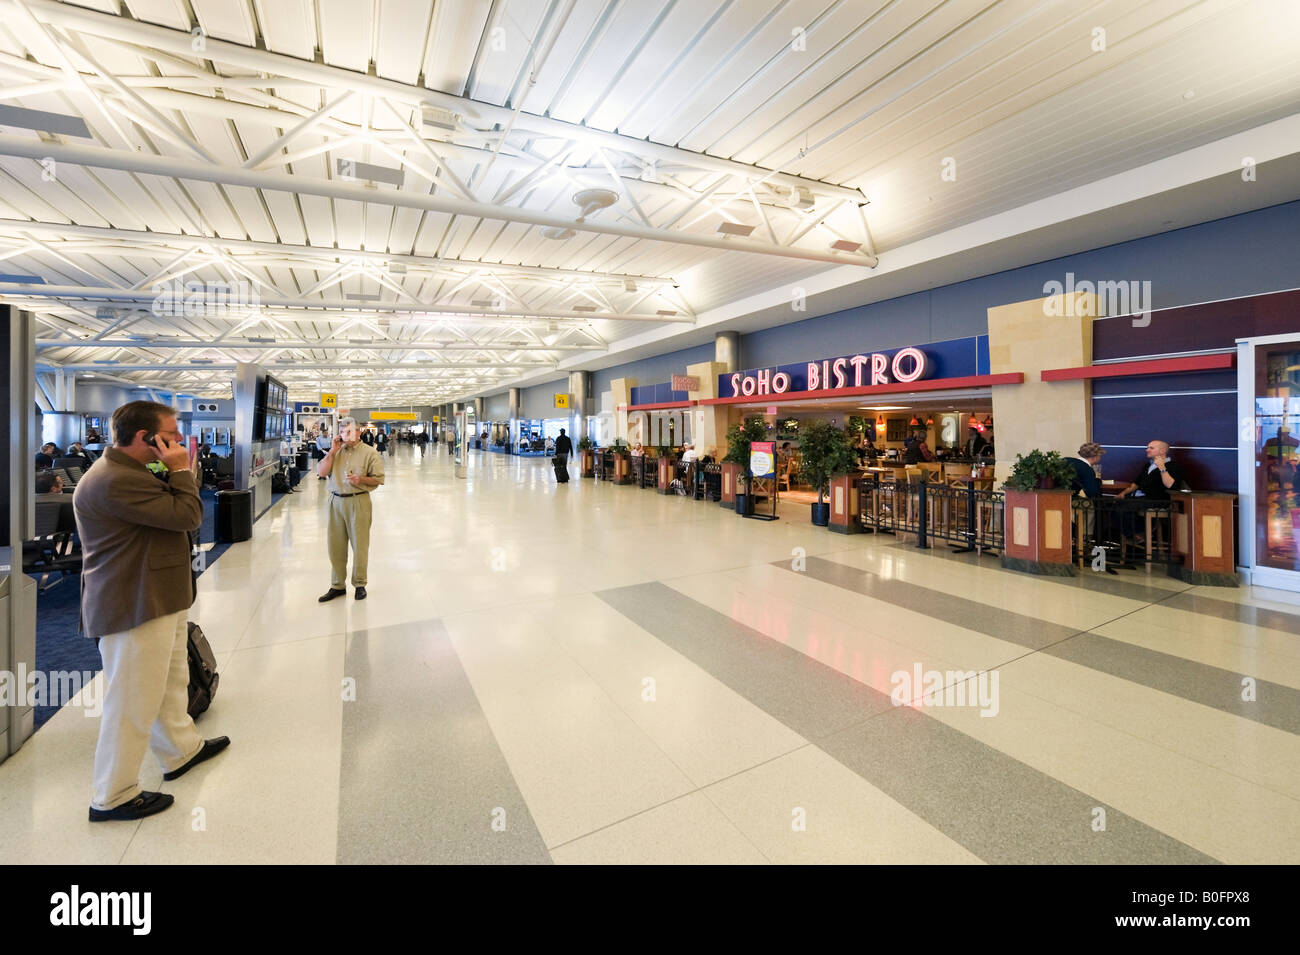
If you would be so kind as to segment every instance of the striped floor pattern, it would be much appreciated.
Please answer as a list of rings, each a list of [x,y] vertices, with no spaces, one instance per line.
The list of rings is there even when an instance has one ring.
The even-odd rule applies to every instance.
[[[454,478],[448,457],[397,448],[376,498],[368,600],[315,601],[328,585],[321,483],[308,480],[203,575],[194,612],[217,650],[222,689],[199,728],[234,740],[228,753],[169,785],[177,806],[142,822],[92,826],[85,821],[97,721],[87,705],[67,705],[0,773],[0,862],[131,863],[1300,863],[1300,599],[1273,590],[1196,588],[1152,573],[1042,579],[1001,570],[995,559],[918,549],[887,536],[838,536],[809,525],[806,505],[784,505],[777,523],[746,521],[715,505],[579,479],[557,488],[547,462],[475,453],[465,479]],[[161,773],[147,757],[141,784],[156,789]]]

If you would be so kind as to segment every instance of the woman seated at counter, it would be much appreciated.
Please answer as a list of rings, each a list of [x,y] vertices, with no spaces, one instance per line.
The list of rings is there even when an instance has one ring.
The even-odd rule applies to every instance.
[[[635,457],[643,457],[645,452],[642,444],[639,442],[630,450],[630,456]]]

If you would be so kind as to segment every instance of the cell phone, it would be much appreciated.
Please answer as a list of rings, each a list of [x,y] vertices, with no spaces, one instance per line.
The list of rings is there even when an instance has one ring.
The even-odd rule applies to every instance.
[[[157,434],[156,432],[147,432],[144,437],[144,441],[148,446],[154,447],[156,442]]]

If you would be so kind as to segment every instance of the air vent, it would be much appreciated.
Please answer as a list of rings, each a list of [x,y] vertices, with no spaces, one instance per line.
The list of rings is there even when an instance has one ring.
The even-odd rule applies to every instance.
[[[345,297],[347,300],[368,302],[380,300],[380,294],[346,294]]]
[[[339,178],[376,183],[382,182],[401,187],[404,181],[404,175],[401,169],[376,165],[359,161],[344,159],[336,159],[336,171]]]
[[[663,316],[672,316],[678,314],[676,310],[661,309],[656,311],[656,314]]]
[[[492,308],[499,307],[499,303],[498,300],[479,299],[477,300],[472,300],[471,304],[476,307]]]
[[[747,237],[754,231],[755,226],[729,222],[724,222],[719,224],[716,231],[721,234]]]
[[[589,305],[577,305],[573,306],[573,310],[579,312],[585,312],[589,313],[598,311],[597,306]]]
[[[831,248],[838,251],[849,252],[856,252],[861,248],[861,244],[847,240],[838,240],[830,244]]]

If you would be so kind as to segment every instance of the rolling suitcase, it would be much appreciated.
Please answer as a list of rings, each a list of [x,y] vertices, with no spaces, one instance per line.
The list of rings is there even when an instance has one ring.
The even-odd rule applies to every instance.
[[[565,455],[556,455],[553,459],[553,466],[557,483],[566,483],[570,480],[567,468],[567,459]]]

